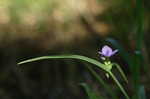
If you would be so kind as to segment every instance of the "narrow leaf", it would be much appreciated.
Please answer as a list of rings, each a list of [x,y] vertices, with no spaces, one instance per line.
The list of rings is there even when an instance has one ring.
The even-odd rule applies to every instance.
[[[111,89],[109,85],[102,79],[100,77],[90,66],[87,66],[87,67],[93,76],[94,76],[101,86],[103,86],[107,92],[111,95],[112,99],[118,99],[115,94],[112,90],[109,89]]]
[[[57,56],[44,56],[30,59],[20,62],[17,64],[19,65],[32,62],[41,60],[52,59],[76,59],[85,61],[95,65],[96,66],[106,71],[107,73],[108,71],[105,65],[94,59],[86,57],[87,56],[75,55],[57,55],[59,56],[55,55]]]
[[[128,95],[121,84],[120,83],[117,79],[112,72],[109,72],[110,75],[115,82],[122,92],[126,98],[126,99],[130,99]]]
[[[128,83],[128,82],[127,78],[125,74],[121,68],[117,63],[113,63],[113,65],[117,67],[117,68],[124,80]]]

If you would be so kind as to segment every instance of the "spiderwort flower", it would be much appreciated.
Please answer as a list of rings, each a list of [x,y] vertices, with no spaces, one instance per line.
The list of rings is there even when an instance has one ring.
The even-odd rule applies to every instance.
[[[118,52],[118,50],[114,50],[113,52],[112,48],[106,45],[102,47],[102,50],[97,53],[101,54],[103,56],[108,58],[112,56]]]
[[[104,68],[108,71],[112,71],[111,70],[113,66],[113,65],[109,59],[109,58],[118,52],[118,50],[114,50],[113,52],[112,48],[106,45],[104,45],[101,50],[102,51],[97,52],[101,55],[102,55],[101,58],[104,62],[104,64],[106,67]],[[110,77],[108,75],[107,73],[107,77]]]

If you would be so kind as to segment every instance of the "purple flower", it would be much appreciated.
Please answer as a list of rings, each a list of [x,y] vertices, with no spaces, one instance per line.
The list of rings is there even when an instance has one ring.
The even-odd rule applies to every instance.
[[[106,46],[103,46],[101,51],[97,52],[100,54],[104,56],[105,57],[110,57],[117,53],[118,51],[119,50],[114,50],[113,52],[112,48],[108,47],[110,46],[104,45]]]

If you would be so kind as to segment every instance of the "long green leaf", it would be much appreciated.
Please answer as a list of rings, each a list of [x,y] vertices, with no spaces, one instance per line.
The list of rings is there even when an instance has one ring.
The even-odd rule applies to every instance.
[[[108,72],[108,70],[105,65],[96,60],[94,60],[94,59],[79,55],[60,55],[56,56],[44,56],[30,59],[20,62],[17,64],[19,65],[32,62],[41,60],[52,59],[77,59],[85,61],[95,65],[95,66],[99,67],[107,72]]]

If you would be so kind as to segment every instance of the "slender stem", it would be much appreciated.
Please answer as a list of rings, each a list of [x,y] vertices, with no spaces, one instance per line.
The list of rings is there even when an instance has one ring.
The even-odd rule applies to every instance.
[[[127,84],[128,82],[128,80],[125,74],[119,65],[115,63],[112,64],[115,65],[121,74],[121,75],[126,82]]]
[[[128,95],[122,86],[119,82],[111,71],[109,73],[112,78],[120,89],[124,95],[125,95],[126,99],[130,99]]]
[[[135,92],[135,99],[139,99],[139,95],[137,94],[139,94],[140,84],[140,69],[143,62],[142,63],[141,52],[143,47],[144,39],[144,0],[135,0],[136,2],[135,17],[136,27],[137,25],[136,34],[136,39],[135,37],[136,41],[136,50],[140,52],[141,53],[136,54],[135,57],[135,61],[134,66],[135,64],[133,74],[134,84],[135,90],[134,88]]]
[[[110,87],[103,81],[105,80],[102,80],[96,72],[89,66],[87,66],[87,67],[91,73],[102,86],[104,86],[104,87],[108,93],[112,96],[112,99],[118,99],[114,93],[114,91],[113,93],[111,89],[110,91]]]

